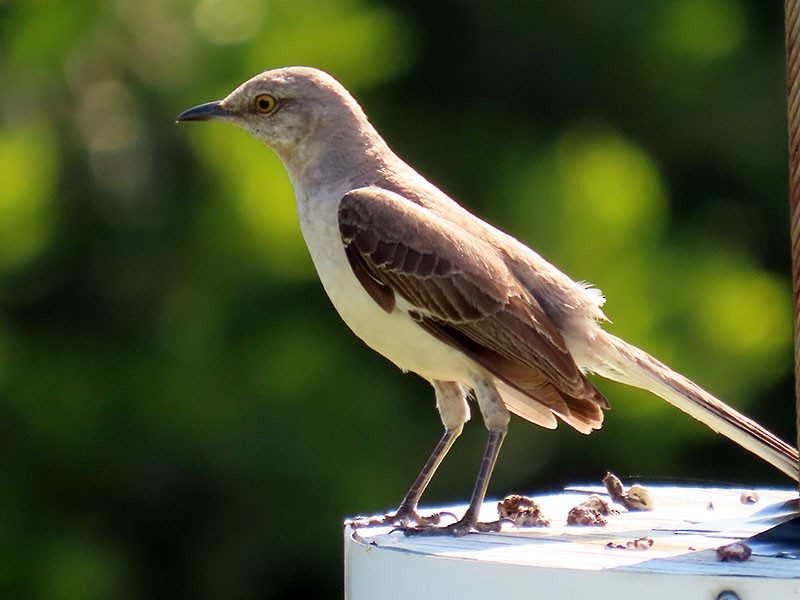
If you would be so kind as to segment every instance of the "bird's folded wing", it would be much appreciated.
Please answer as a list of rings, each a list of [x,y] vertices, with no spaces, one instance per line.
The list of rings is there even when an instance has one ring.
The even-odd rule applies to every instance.
[[[526,291],[510,271],[495,248],[483,240],[467,233],[429,210],[393,192],[377,187],[367,187],[351,191],[343,197],[338,211],[340,233],[351,268],[368,293],[387,313],[396,309],[398,295],[411,305],[409,315],[434,336],[459,349],[500,380],[534,401],[542,404],[580,431],[591,431],[602,423],[602,408],[609,407],[600,392],[587,380],[570,355],[561,335],[533,296]],[[509,409],[523,416],[524,411],[517,394]]]

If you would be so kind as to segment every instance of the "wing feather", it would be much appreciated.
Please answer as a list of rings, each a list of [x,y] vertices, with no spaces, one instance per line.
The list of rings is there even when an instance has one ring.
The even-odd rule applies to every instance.
[[[424,328],[439,339],[459,349],[495,376],[506,390],[505,397],[511,410],[532,421],[549,426],[550,421],[542,415],[542,406],[585,434],[601,426],[603,409],[609,408],[605,398],[586,378],[574,362],[559,331],[533,296],[511,272],[496,249],[487,242],[464,231],[416,203],[386,189],[367,187],[351,191],[343,197],[338,211],[340,233],[351,268],[368,293],[387,312],[397,311],[396,296],[415,307],[409,314]]]

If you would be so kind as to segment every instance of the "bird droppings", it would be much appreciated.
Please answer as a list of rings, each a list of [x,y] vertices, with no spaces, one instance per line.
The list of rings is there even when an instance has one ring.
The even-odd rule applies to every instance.
[[[594,509],[583,505],[579,505],[572,508],[567,517],[567,525],[593,526],[604,526],[608,523],[604,516]]]
[[[619,511],[612,509],[607,501],[597,495],[592,495],[582,502],[581,505],[594,509],[600,514],[604,516],[619,514]]]
[[[567,525],[574,525],[606,526],[607,522],[606,517],[610,515],[615,515],[620,513],[616,510],[611,508],[607,501],[597,495],[591,495],[578,505],[571,509],[567,517]],[[619,487],[622,487],[620,482]]]
[[[602,527],[608,524],[605,516],[609,514],[608,505],[597,496],[592,496],[585,501],[571,509],[567,516],[567,525],[596,526]],[[595,501],[600,499],[600,505]],[[605,505],[605,510],[602,506]]]
[[[743,562],[749,559],[752,554],[752,550],[745,542],[735,542],[717,548],[716,553],[719,560],[723,562]]]
[[[514,494],[508,496],[498,503],[497,508],[499,516],[501,520],[506,519],[511,521],[517,526],[540,527],[546,527],[550,526],[550,521],[544,517],[541,509],[537,502],[531,498],[523,495]]]
[[[624,544],[611,542],[606,544],[606,548],[612,549],[629,550],[649,550],[654,544],[653,538],[643,536],[639,538],[625,542]]]
[[[654,503],[648,490],[642,486],[637,484],[630,487],[626,492],[620,479],[612,473],[608,472],[602,481],[613,501],[623,505],[629,511],[651,511],[654,507]]]
[[[748,491],[746,492],[742,492],[741,497],[740,495],[740,500],[743,505],[750,505],[758,503],[760,499],[758,493],[754,491]]]

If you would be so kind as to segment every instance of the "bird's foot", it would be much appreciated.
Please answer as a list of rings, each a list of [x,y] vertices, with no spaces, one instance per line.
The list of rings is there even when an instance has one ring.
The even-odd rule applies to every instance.
[[[405,506],[401,506],[394,514],[388,514],[381,517],[356,517],[347,521],[346,524],[353,528],[358,528],[372,526],[380,526],[391,525],[399,527],[403,531],[412,528],[412,524],[416,524],[417,527],[433,527],[440,523],[443,516],[448,515],[454,518],[456,516],[448,512],[440,512],[434,513],[428,516],[423,516],[418,513],[415,508]]]
[[[492,532],[499,532],[501,529],[501,521],[483,522],[479,522],[477,519],[465,517],[458,521],[449,525],[441,526],[436,524],[420,525],[413,527],[404,527],[402,530],[406,536],[421,536],[444,535],[451,535],[455,537],[460,537],[474,531],[479,533]]]

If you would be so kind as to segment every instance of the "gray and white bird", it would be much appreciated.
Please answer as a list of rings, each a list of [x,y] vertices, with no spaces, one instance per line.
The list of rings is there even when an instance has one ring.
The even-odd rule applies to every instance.
[[[322,284],[341,318],[365,343],[404,370],[414,372],[432,383],[445,433],[396,512],[384,518],[411,533],[463,533],[497,527],[478,522],[478,515],[512,413],[545,428],[555,428],[558,418],[585,435],[601,427],[607,401],[585,375],[589,372],[652,392],[752,452],[793,478],[798,480],[798,451],[643,351],[602,330],[604,298],[600,291],[572,280],[524,244],[473,215],[400,159],[379,135],[351,94],[329,74],[306,66],[269,70],[248,80],[222,100],[204,104],[183,112],[177,121],[220,120],[236,125],[277,152],[293,185],[301,230]],[[490,434],[468,509],[458,522],[444,527],[417,513],[418,502],[435,471],[470,417],[468,397],[473,395]]]

